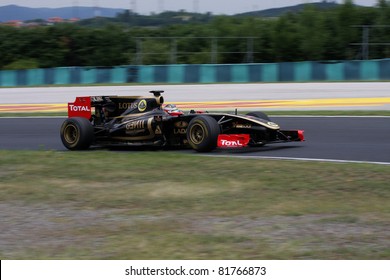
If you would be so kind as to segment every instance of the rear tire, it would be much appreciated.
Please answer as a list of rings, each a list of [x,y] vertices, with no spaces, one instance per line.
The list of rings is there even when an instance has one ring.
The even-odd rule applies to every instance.
[[[93,141],[94,137],[94,132],[93,127],[89,120],[79,117],[73,117],[75,118],[70,118],[64,121],[61,127],[60,132],[62,142],[67,149],[72,150],[85,150],[89,148]]]
[[[253,111],[255,112],[250,112],[246,114],[249,116],[253,116],[264,120],[271,121],[271,120],[268,115],[263,112],[259,111]]]
[[[198,116],[193,119],[190,122],[187,129],[187,139],[191,147],[195,150],[199,152],[209,152],[215,149],[217,145],[217,140],[221,130],[219,125],[215,119],[210,116]]]

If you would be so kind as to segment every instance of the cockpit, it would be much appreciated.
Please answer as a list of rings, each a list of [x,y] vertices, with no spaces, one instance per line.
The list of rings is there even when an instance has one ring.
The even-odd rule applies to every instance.
[[[183,115],[184,113],[183,111],[179,110],[175,104],[168,104],[164,107],[164,111],[170,115],[172,116],[176,116]]]

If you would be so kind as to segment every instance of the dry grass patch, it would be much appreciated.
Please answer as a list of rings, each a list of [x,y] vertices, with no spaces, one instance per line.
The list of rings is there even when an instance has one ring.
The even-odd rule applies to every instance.
[[[0,258],[5,259],[362,259],[390,259],[390,206],[388,202],[390,198],[390,167],[366,164],[343,164],[204,157],[171,152],[134,152],[92,151],[83,153],[44,151],[37,152],[0,151],[0,212],[2,216],[2,229],[0,233]]]

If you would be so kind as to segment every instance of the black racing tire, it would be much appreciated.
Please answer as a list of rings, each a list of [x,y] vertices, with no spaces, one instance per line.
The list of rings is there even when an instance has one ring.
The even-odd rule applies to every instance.
[[[189,124],[187,130],[187,138],[188,142],[193,149],[199,152],[209,152],[215,149],[217,145],[217,140],[221,130],[219,125],[213,117],[205,115],[207,116],[198,116],[192,119]]]
[[[67,149],[72,150],[84,150],[88,149],[91,145],[93,141],[94,137],[94,130],[92,125],[88,119],[79,117],[75,117],[73,118],[69,118],[63,122],[60,131],[61,138],[62,142]]]
[[[263,112],[259,111],[253,111],[255,112],[250,112],[246,114],[249,116],[253,116],[264,120],[271,121],[271,120],[267,114]]]

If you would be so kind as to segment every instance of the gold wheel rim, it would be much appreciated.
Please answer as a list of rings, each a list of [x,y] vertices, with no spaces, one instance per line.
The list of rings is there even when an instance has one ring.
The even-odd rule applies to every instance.
[[[204,140],[205,134],[205,130],[203,126],[198,124],[194,124],[191,128],[190,134],[191,142],[195,144],[196,145],[200,144]]]
[[[78,130],[76,126],[72,124],[68,124],[70,125],[67,125],[64,131],[64,137],[67,143],[71,144],[75,144],[73,143],[77,142],[78,136]]]

